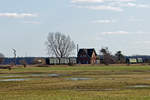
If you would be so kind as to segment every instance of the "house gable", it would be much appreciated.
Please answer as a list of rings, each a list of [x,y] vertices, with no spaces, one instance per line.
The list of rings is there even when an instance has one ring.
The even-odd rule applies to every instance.
[[[85,64],[90,64],[94,62],[95,62],[96,58],[96,53],[94,49],[80,49],[78,53],[78,58],[77,56],[78,63]]]

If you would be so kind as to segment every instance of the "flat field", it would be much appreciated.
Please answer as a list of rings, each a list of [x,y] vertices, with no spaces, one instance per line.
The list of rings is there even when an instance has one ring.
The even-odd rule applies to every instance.
[[[20,67],[16,67],[9,71],[10,70],[4,69],[0,69],[0,100],[150,100],[150,66],[144,66],[140,65],[136,66],[129,65],[131,66],[118,66],[120,65],[100,66],[91,65],[87,66],[81,65],[79,66],[62,66],[40,67],[32,67],[30,66],[26,68]]]

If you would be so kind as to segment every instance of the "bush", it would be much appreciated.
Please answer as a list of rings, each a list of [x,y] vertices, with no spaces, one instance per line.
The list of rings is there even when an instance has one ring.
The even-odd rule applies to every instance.
[[[25,59],[19,61],[22,66],[23,64],[24,68],[27,66],[27,63]]]
[[[69,66],[74,66],[76,64],[72,63],[68,63]]]

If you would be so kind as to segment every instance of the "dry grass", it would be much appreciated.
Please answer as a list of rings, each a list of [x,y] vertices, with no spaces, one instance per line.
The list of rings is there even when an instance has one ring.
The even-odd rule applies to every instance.
[[[150,100],[150,66],[85,66],[75,66],[71,67],[65,66],[59,66],[55,67],[26,67],[28,68],[18,67],[12,69],[14,70],[9,71],[5,69],[0,70],[0,75],[0,79],[9,79],[10,77],[1,77],[2,76],[19,75],[23,75],[20,77],[11,77],[12,78],[10,79],[19,78],[29,78],[32,80],[22,81],[16,81],[0,82],[0,100]],[[57,77],[41,76],[30,76],[30,74],[54,74],[55,73],[62,75],[62,76]],[[92,78],[89,80],[79,80],[75,81],[66,79],[67,78],[74,78],[72,77],[77,78],[75,77],[84,78]],[[139,85],[144,87],[133,87]]]

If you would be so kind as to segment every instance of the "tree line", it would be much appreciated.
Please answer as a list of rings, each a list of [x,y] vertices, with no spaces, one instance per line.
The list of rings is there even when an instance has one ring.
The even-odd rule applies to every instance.
[[[115,64],[113,63],[119,64],[126,63],[126,59],[124,55],[123,55],[121,51],[117,51],[113,56],[111,53],[108,49],[108,47],[103,47],[105,48],[101,48],[100,52],[102,53],[103,58],[102,63],[106,64],[104,65]]]

